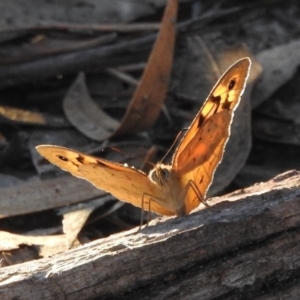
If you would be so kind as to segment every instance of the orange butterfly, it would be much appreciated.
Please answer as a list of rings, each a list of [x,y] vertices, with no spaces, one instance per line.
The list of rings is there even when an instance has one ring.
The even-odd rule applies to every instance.
[[[224,148],[230,134],[230,129],[234,111],[238,105],[248,77],[251,63],[250,58],[243,58],[230,67],[223,75],[212,90],[203,106],[196,116],[191,125],[180,142],[176,150],[170,165],[157,163],[148,176],[143,172],[127,166],[84,154],[67,148],[50,145],[42,145],[35,147],[39,153],[52,163],[76,176],[89,181],[97,187],[110,193],[117,198],[134,205],[164,215],[175,215],[180,216],[188,214],[202,202],[205,203],[206,193],[212,181],[216,168],[223,158]]]

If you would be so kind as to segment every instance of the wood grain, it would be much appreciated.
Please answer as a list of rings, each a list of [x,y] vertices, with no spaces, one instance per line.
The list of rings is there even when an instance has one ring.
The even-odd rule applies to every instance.
[[[274,299],[274,291],[282,295],[299,293],[300,249],[300,172],[290,171],[270,181],[209,201],[212,207],[181,218],[163,218],[152,222],[149,227],[138,234],[127,232],[109,237],[53,257],[9,267],[3,268],[0,277],[0,299],[6,299],[78,299],[105,298],[140,299],[146,296],[150,299],[220,299]]]

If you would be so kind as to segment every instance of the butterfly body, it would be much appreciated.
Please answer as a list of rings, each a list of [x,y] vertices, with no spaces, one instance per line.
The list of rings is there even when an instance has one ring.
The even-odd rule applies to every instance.
[[[181,183],[179,175],[173,170],[171,165],[167,165],[159,163],[155,166],[153,170],[151,170],[148,176],[150,181],[160,189],[161,193],[161,198],[151,199],[151,201],[154,201],[163,206],[170,211],[170,214],[180,216],[187,214],[184,200],[185,196]]]
[[[97,187],[110,193],[120,200],[131,203],[146,210],[150,210],[163,215],[174,215],[181,216],[189,213],[201,203],[206,204],[205,199],[206,193],[212,181],[216,169],[222,159],[225,146],[230,135],[230,129],[234,111],[238,105],[248,76],[251,62],[249,58],[243,58],[230,67],[223,75],[212,90],[205,102],[181,140],[173,156],[171,164],[157,163],[148,176],[143,172],[127,166],[81,153],[71,149],[52,145],[43,145],[37,146],[37,151],[52,163],[76,176],[89,181]]]

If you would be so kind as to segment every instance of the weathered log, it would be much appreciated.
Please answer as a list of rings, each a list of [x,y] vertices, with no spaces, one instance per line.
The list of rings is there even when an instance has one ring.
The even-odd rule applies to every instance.
[[[284,295],[287,300],[300,293],[299,277],[300,271],[300,244],[298,240],[300,236],[300,172],[290,171],[277,177],[266,183],[258,184],[246,189],[218,198],[212,198],[209,202],[212,208],[202,209],[188,216],[177,218],[163,218],[151,222],[149,227],[136,234],[131,231],[101,239],[76,249],[48,259],[43,259],[0,269],[0,299],[99,299],[108,298],[139,299],[144,298],[155,299],[277,299],[277,295]]]

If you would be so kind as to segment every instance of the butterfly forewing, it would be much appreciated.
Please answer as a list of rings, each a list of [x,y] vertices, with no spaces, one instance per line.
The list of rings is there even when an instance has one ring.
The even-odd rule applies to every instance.
[[[149,195],[158,198],[162,198],[160,189],[149,181],[148,177],[145,173],[130,167],[95,157],[70,149],[62,147],[49,145],[41,145],[37,147],[38,152],[48,160],[62,169],[69,172],[73,175],[84,179],[90,182],[97,187],[112,194],[112,195],[121,200],[132,204],[139,207],[143,207],[147,211],[149,207]],[[164,215],[172,215],[172,213],[154,201],[151,201],[151,210]],[[141,203],[143,199],[145,203]],[[144,194],[146,197],[142,198]]]
[[[224,149],[230,134],[230,127],[234,111],[238,105],[245,86],[248,75],[251,62],[249,58],[245,58],[240,60],[228,69],[216,84],[203,106],[195,118],[176,151],[173,160],[172,166],[180,178],[181,185],[185,186],[189,181],[193,181],[196,185],[203,198],[204,198],[213,178],[214,173],[216,168],[223,158]],[[200,202],[193,189],[189,189],[188,195],[186,198],[186,206],[194,209]]]

